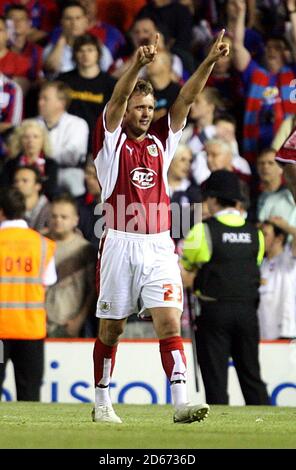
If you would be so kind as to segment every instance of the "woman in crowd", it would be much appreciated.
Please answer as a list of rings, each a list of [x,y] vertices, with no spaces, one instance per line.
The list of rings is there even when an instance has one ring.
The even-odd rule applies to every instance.
[[[47,130],[41,123],[33,119],[27,119],[22,122],[20,126],[15,129],[10,138],[8,146],[8,158],[4,164],[0,178],[1,184],[12,184],[15,172],[17,168],[28,165],[36,167],[41,174],[43,190],[47,197],[52,198],[57,191],[57,164],[50,156],[51,152],[49,142]]]

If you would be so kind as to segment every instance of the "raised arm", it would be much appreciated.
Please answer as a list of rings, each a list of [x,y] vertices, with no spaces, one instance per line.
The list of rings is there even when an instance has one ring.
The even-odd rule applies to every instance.
[[[235,0],[235,3],[237,12],[236,21],[234,25],[233,36],[233,58],[234,64],[237,70],[241,72],[245,70],[251,60],[251,56],[249,52],[244,45],[245,28],[246,10],[246,5],[245,0]]]
[[[47,53],[48,48],[45,48],[44,53],[45,54],[44,61],[44,69],[50,72],[59,72],[61,69],[63,53],[65,47],[67,43],[66,38],[63,34],[61,34],[55,45],[52,48],[48,54]]]
[[[106,124],[108,132],[113,132],[118,126],[122,120],[126,110],[128,100],[137,82],[139,73],[142,67],[153,61],[157,53],[157,49],[159,37],[159,33],[156,34],[155,43],[152,45],[142,46],[138,49],[130,66],[124,73],[115,85],[111,98],[107,106],[106,117]]]
[[[203,89],[216,62],[221,57],[229,54],[229,44],[223,41],[225,30],[223,29],[220,33],[217,39],[211,48],[209,54],[180,90],[179,94],[170,111],[171,124],[171,128],[175,133],[182,128],[187,117],[191,106],[193,103],[196,97]]]

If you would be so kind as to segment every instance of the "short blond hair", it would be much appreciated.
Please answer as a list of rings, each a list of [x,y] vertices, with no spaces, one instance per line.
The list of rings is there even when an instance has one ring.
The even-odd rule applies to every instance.
[[[50,144],[48,132],[46,128],[42,123],[35,119],[25,119],[19,126],[15,128],[8,142],[9,153],[11,158],[15,158],[22,152],[23,148],[22,142],[22,138],[25,132],[29,128],[34,128],[40,130],[41,134],[43,138],[43,145],[41,150],[44,152],[45,156],[51,156],[52,152]]]
[[[131,96],[134,94],[142,94],[146,96],[150,94],[153,96],[154,96],[154,90],[152,85],[150,81],[142,79],[139,79],[136,84],[130,96]]]

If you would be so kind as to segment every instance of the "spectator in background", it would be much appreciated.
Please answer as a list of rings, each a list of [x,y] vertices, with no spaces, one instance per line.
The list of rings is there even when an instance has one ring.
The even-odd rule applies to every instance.
[[[195,66],[193,58],[191,54],[188,50],[191,44],[192,38],[192,34],[193,18],[188,8],[171,0],[153,0],[141,9],[136,17],[137,19],[145,17],[151,18],[155,23],[159,22],[166,26],[170,40],[169,49],[174,53],[181,57],[185,67],[191,74]]]
[[[117,57],[118,53],[125,45],[125,40],[123,35],[120,30],[108,23],[101,21],[98,17],[98,4],[97,0],[81,0],[80,3],[85,8],[88,20],[88,32],[96,37],[108,48],[112,55],[114,59]]]
[[[101,189],[97,177],[96,169],[92,158],[88,158],[84,169],[86,190],[84,194],[76,199],[79,215],[79,220],[78,227],[85,239],[92,243],[92,244],[98,251],[100,238],[100,231],[96,229],[96,222],[102,218],[102,214],[96,208],[101,202]]]
[[[23,94],[20,86],[15,82],[4,75],[0,71],[0,173],[6,151],[6,141],[7,137],[14,127],[21,123],[23,115]]]
[[[8,49],[7,45],[9,37],[5,18],[0,15],[0,70],[3,74],[17,82],[21,87],[24,93],[26,93],[29,87],[28,72],[29,74],[29,62],[27,58],[20,55]]]
[[[42,69],[42,47],[39,45],[30,41],[29,39],[31,27],[31,22],[28,11],[24,5],[12,3],[6,10],[5,16],[7,20],[11,20],[13,25],[14,30],[12,35],[9,39],[10,50],[19,54],[28,59],[29,63],[29,68],[27,76],[30,81],[30,86],[36,80],[42,78],[43,74]]]
[[[42,178],[38,169],[34,166],[28,166],[17,168],[14,174],[14,186],[23,194],[25,202],[25,210],[24,219],[27,223],[29,227],[41,233],[48,225],[50,210],[50,203],[44,194],[42,194]]]
[[[89,315],[93,315],[95,311],[96,294],[95,289],[95,265],[97,257],[95,248],[76,231],[78,224],[78,210],[74,199],[66,194],[62,194],[52,202],[48,237],[56,241],[56,247],[55,260],[57,268],[57,283],[48,289],[46,297],[46,305],[48,321],[48,337],[76,337],[81,336],[84,324]]]
[[[110,98],[116,81],[108,73],[100,71],[99,61],[101,54],[101,48],[96,38],[90,34],[87,34],[77,37],[73,46],[73,57],[76,64],[76,68],[69,72],[59,75],[58,79],[64,82],[69,86],[69,90],[71,101],[68,109],[69,113],[83,118],[87,123],[89,128],[88,151],[91,152],[92,148],[92,131],[94,128],[99,114],[103,111],[104,107]]]
[[[259,268],[264,252],[264,242],[262,233],[242,217],[237,204],[242,198],[238,177],[233,173],[221,170],[213,172],[207,181],[204,188],[209,210],[211,217],[203,222],[195,225],[185,239],[182,262],[184,268],[183,279],[185,287],[193,287],[200,304],[200,315],[196,317],[197,328],[196,333],[197,354],[206,394],[206,400],[211,404],[228,404],[227,384],[229,356],[232,357],[246,405],[268,405],[269,401],[265,385],[261,379],[258,355],[259,332],[257,314],[259,279]]]
[[[39,121],[32,119],[27,119],[22,122],[20,126],[15,128],[9,139],[8,144],[9,156],[3,167],[0,179],[0,184],[12,184],[14,178],[15,172],[17,168],[29,165],[35,166],[40,171],[42,178],[42,185],[44,193],[47,197],[52,198],[57,190],[57,164],[51,157],[52,154],[47,130]]]
[[[55,77],[60,73],[68,72],[74,69],[75,65],[73,61],[73,45],[76,38],[86,33],[88,29],[88,22],[85,9],[78,1],[72,1],[63,5],[61,16],[61,28],[56,28],[51,41],[46,47],[43,55],[45,71],[49,74],[49,77]],[[113,61],[112,56],[108,48],[102,45],[102,54],[100,60],[100,67],[104,72],[110,67]]]
[[[199,187],[191,177],[190,172],[192,160],[192,152],[185,144],[179,144],[169,168],[168,175],[168,180],[170,199],[171,203],[176,204],[180,207],[180,219],[176,213],[172,212],[172,237],[175,242],[176,243],[185,237],[194,223],[195,208],[193,204],[201,202],[201,193]]]
[[[296,105],[291,98],[291,93],[296,90],[292,86],[296,70],[295,63],[289,64],[287,58],[288,45],[284,37],[269,37],[266,42],[265,59],[265,66],[263,67],[255,62],[244,45],[246,6],[244,0],[235,0],[237,14],[233,44],[233,52],[235,67],[241,72],[247,96],[244,124],[244,155],[250,163],[255,163],[256,156],[262,149],[270,146],[271,142],[283,119],[289,115],[296,113]],[[296,31],[296,15],[290,15],[291,22],[295,22],[295,33]]]
[[[179,84],[172,80],[172,55],[167,51],[159,51],[154,61],[146,66],[146,73],[147,79],[151,82],[154,89],[155,103],[154,120],[156,120],[168,113],[168,111],[174,102],[181,88]]]
[[[2,0],[0,6],[0,14],[5,15],[8,9],[12,3],[18,5],[24,6],[28,12],[31,22],[31,26],[29,38],[30,41],[35,42],[41,41],[46,39],[49,33],[51,33],[55,25],[59,15],[59,11],[58,2],[53,0]]]
[[[247,182],[250,182],[251,176],[251,169],[249,164],[246,159],[240,156],[239,151],[238,141],[236,139],[236,123],[235,119],[232,115],[228,114],[221,114],[214,119],[214,123],[216,131],[216,137],[220,138],[224,140],[230,144],[232,151],[232,164],[234,168],[244,174]]]
[[[101,20],[116,26],[119,30],[123,32],[127,32],[132,25],[134,19],[141,8],[145,5],[147,0],[133,0],[132,2],[128,2],[125,0],[97,0],[98,8],[98,15]]]
[[[258,216],[260,213],[266,201],[270,195],[278,192],[285,188],[282,177],[283,173],[282,168],[278,164],[275,159],[275,150],[267,148],[260,153],[257,158],[257,171],[259,178],[259,187],[257,188],[256,201],[256,213],[257,215],[256,220],[258,220]]]
[[[86,157],[89,132],[88,126],[85,120],[79,117],[68,113],[67,109],[70,103],[70,94],[69,87],[64,83],[60,81],[55,81],[51,82],[45,82],[41,87],[38,104],[39,112],[39,120],[48,130],[52,151],[52,156],[58,165],[58,182],[59,186],[69,190],[74,196],[78,196],[84,193],[84,175],[82,167]]]
[[[23,57],[27,58],[29,65],[27,76],[30,82],[25,99],[25,117],[31,117],[37,114],[37,99],[40,82],[43,77],[42,48],[39,44],[34,43],[29,40],[31,29],[31,22],[28,11],[24,5],[18,4],[12,4],[6,8],[6,17],[8,21],[12,22],[13,32],[9,39],[9,44],[10,50],[21,55]]]
[[[4,363],[0,362],[0,400],[2,393],[2,388],[7,363],[9,359],[13,362],[16,386],[17,400],[26,401],[39,401],[44,365],[44,340],[46,332],[45,287],[56,283],[56,274],[54,262],[55,243],[29,228],[23,218],[25,207],[23,195],[15,188],[0,188],[0,332],[0,337],[4,345]]]
[[[119,56],[116,61],[112,65],[110,72],[116,78],[120,78],[127,68],[131,65],[136,51],[140,46],[151,43],[156,34],[159,33],[159,46],[158,44],[159,52],[164,51],[168,52],[169,50],[167,43],[169,39],[163,25],[158,22],[153,21],[151,18],[145,17],[136,19],[129,33],[132,45],[132,51],[131,51],[125,55]],[[171,78],[176,81],[182,80],[186,74],[184,70],[182,61],[178,55],[172,53],[172,64],[171,71],[172,75]],[[141,78],[145,76],[144,70],[140,74]]]
[[[214,138],[207,141],[205,145],[205,150],[207,157],[207,164],[209,171],[208,178],[212,172],[219,170],[223,170],[231,171],[233,170],[232,163],[232,150],[229,144],[225,140]]]
[[[199,167],[195,166],[194,168],[193,175],[195,179],[199,177],[199,183],[202,184],[210,176],[211,172],[224,169],[237,173],[241,181],[247,184],[249,175],[240,171],[240,164],[237,165],[237,160],[234,159],[233,148],[231,144],[222,138],[215,137],[205,142],[205,151],[199,155]]]
[[[216,88],[223,99],[224,106],[231,115],[235,116],[236,121],[240,124],[239,133],[241,136],[242,132],[241,124],[243,117],[245,103],[243,91],[243,86],[241,78],[238,72],[235,70],[233,60],[233,52],[228,56],[220,59],[213,70],[213,74],[209,78],[206,86]],[[224,39],[230,44],[230,50],[232,51],[232,39],[228,36]],[[228,35],[228,29],[226,29],[227,33]]]
[[[259,15],[258,16],[257,1],[251,0],[246,2],[247,12],[247,21],[245,30],[244,41],[244,45],[251,55],[253,59],[260,63],[261,63],[263,58],[264,52],[264,40],[262,30],[257,19]],[[223,24],[228,34],[232,37],[235,33],[236,24],[237,18],[237,13],[236,0],[228,0],[224,3],[225,7],[226,18]]]
[[[281,217],[288,222],[292,226],[296,227],[296,208],[295,203],[292,192],[285,186],[279,185],[277,190],[271,191],[266,196],[263,202],[258,209],[258,220],[262,222],[270,219],[275,216]],[[278,178],[274,177],[274,187],[276,187],[276,180],[279,184]],[[280,167],[277,171],[281,173]]]
[[[214,137],[215,133],[214,119],[217,114],[223,107],[223,101],[217,89],[209,87],[205,87],[203,91],[197,96],[191,108],[189,116],[190,122],[184,130],[181,142],[187,144],[192,151],[195,159],[198,160],[199,154],[204,148],[204,143],[209,139]]]
[[[265,243],[265,252],[266,256],[260,268],[261,272],[260,301],[258,308],[258,314],[261,339],[265,340],[286,339],[292,339],[296,337],[296,298],[295,294],[296,276],[296,228],[291,225],[281,217],[274,217],[269,220],[262,223],[261,228],[264,235]],[[292,237],[292,242],[291,247],[284,248],[289,233]]]

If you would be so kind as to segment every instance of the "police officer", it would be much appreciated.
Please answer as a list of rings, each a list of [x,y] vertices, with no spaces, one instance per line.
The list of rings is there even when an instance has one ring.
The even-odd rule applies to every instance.
[[[55,283],[57,278],[54,260],[55,243],[29,228],[23,217],[25,210],[25,203],[24,196],[15,188],[1,188],[0,193],[0,337],[4,351],[4,361],[0,362],[0,399],[3,391],[2,386],[4,380],[6,363],[10,359],[14,366],[17,400],[28,401],[39,401],[43,374],[44,340],[46,334],[45,287]]]
[[[228,404],[227,383],[229,358],[232,357],[246,405],[268,405],[269,401],[265,385],[261,379],[258,355],[259,332],[257,316],[259,277],[259,265],[262,260],[264,252],[264,243],[263,234],[244,219],[239,209],[239,203],[242,199],[239,180],[236,174],[223,170],[212,172],[205,184],[205,196],[211,217],[192,228],[185,241],[182,262],[184,269],[184,286],[193,286],[200,308],[200,314],[197,318],[197,329],[196,334],[197,354],[205,389],[207,402],[213,404]]]

